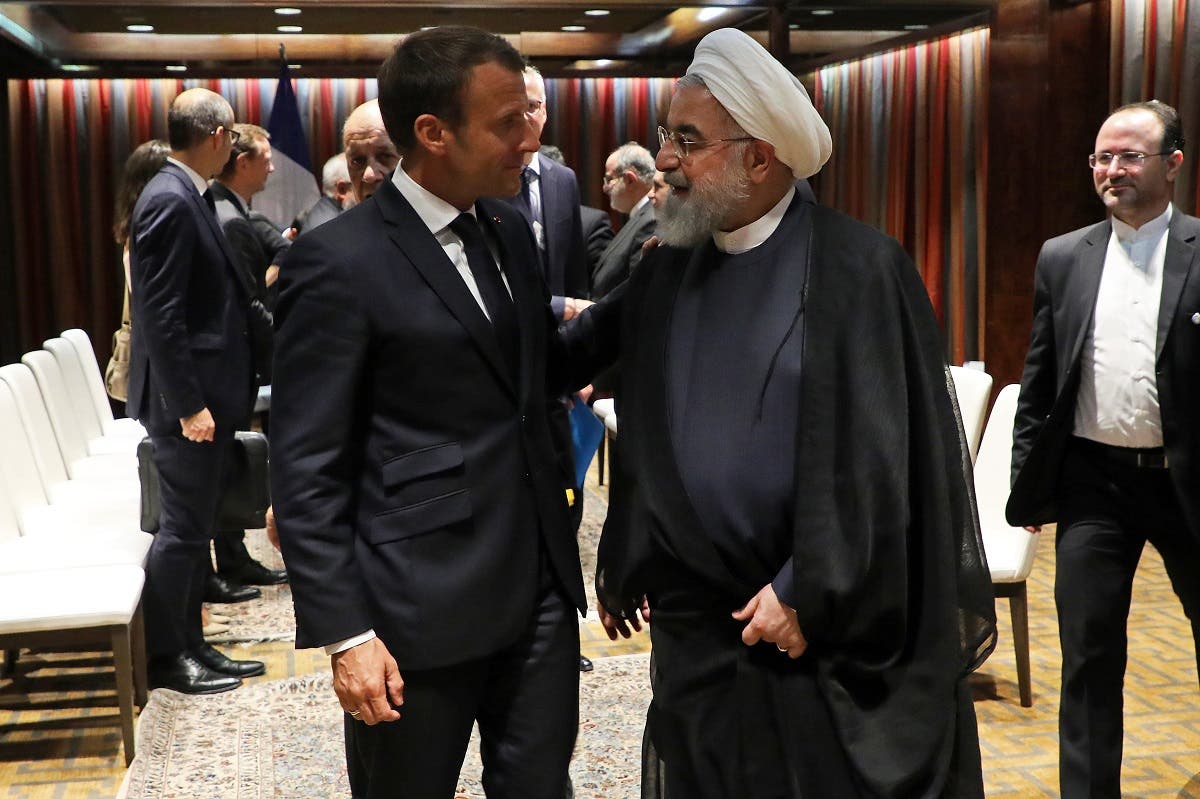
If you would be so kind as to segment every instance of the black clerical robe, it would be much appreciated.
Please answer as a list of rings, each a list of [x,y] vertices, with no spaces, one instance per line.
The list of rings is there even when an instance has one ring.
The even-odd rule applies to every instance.
[[[652,630],[658,667],[649,727],[667,767],[690,797],[981,796],[982,786],[974,713],[964,680],[994,644],[994,608],[970,490],[969,469],[947,379],[938,328],[923,285],[911,261],[895,241],[830,209],[795,199],[768,243],[776,279],[800,276],[790,304],[796,330],[764,325],[762,340],[738,344],[758,366],[736,375],[746,401],[721,403],[721,412],[763,416],[763,403],[780,403],[793,379],[791,421],[771,423],[789,436],[772,444],[793,458],[790,501],[785,511],[772,504],[770,528],[785,537],[782,547],[748,539],[740,550],[726,509],[750,506],[695,494],[745,489],[706,477],[712,458],[732,457],[748,472],[780,462],[768,436],[747,436],[751,452],[737,451],[725,428],[753,430],[744,418],[721,421],[719,414],[681,432],[709,438],[709,444],[677,441],[696,391],[729,391],[727,384],[689,387],[682,399],[671,357],[679,358],[677,309],[696,305],[691,280],[713,269],[711,244],[689,252],[660,247],[631,279],[624,297],[620,340],[638,343],[620,353],[626,379],[615,400],[621,426],[621,457],[616,459],[609,514],[600,545],[596,592],[607,609],[627,616],[647,593],[654,608]],[[786,569],[790,557],[790,598],[810,649],[795,662],[768,645],[746,648],[730,614]],[[697,320],[709,342],[739,337],[752,309],[731,307]],[[772,317],[786,318],[787,299],[775,297]],[[760,475],[778,491],[779,475]]]

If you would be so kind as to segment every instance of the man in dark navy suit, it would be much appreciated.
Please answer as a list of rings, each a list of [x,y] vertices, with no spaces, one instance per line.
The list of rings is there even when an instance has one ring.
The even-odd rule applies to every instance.
[[[224,166],[236,137],[232,109],[224,99],[209,90],[191,89],[176,97],[168,116],[170,158],[141,194],[131,219],[131,293],[137,326],[133,333],[127,410],[144,424],[153,442],[161,494],[159,529],[149,553],[146,568],[145,619],[150,684],[189,693],[214,693],[238,687],[241,677],[263,673],[263,663],[231,660],[203,640],[200,617],[204,579],[221,488],[224,457],[238,423],[249,415],[254,393],[254,369],[249,312],[252,289],[221,231],[206,182]]]
[[[296,241],[283,267],[276,319],[272,482],[275,519],[293,590],[299,647],[324,646],[331,656],[335,692],[343,709],[349,779],[354,797],[448,797],[453,795],[473,722],[480,726],[485,790],[492,799],[549,799],[562,796],[576,733],[579,643],[576,612],[585,606],[580,566],[548,423],[547,396],[587,380],[564,372],[589,360],[560,346],[529,225],[507,202],[483,199],[517,194],[524,157],[539,146],[527,109],[521,57],[504,38],[471,28],[443,26],[407,36],[379,70],[379,105],[388,134],[403,156],[398,169],[364,202]]]

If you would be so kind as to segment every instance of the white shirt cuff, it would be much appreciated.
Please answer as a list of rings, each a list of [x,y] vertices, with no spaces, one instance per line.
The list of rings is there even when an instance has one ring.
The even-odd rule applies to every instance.
[[[372,629],[342,641],[324,646],[326,655],[332,655],[349,649],[353,647],[375,638],[377,633]]]

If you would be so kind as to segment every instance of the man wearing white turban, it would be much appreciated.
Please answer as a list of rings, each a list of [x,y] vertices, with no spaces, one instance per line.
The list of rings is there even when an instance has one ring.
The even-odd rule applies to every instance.
[[[659,245],[621,291],[621,328],[604,340],[636,342],[620,351],[623,377],[616,399],[621,428],[621,458],[615,459],[610,510],[600,545],[597,582],[602,618],[612,638],[641,626],[636,615],[648,607],[656,664],[647,730],[664,763],[666,795],[673,799],[983,796],[977,729],[965,677],[988,653],[996,635],[991,592],[937,322],[920,277],[899,243],[798,193],[796,182],[817,172],[831,155],[830,134],[798,80],[751,38],[734,29],[706,35],[673,97],[656,164],[672,190],[660,210]]]

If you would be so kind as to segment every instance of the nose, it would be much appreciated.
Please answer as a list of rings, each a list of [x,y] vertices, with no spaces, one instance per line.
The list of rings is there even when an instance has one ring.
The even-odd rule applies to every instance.
[[[536,123],[532,114],[525,114],[526,125],[519,149],[522,153],[529,153],[538,151],[540,143]]]
[[[672,144],[669,142],[660,147],[655,159],[656,169],[661,172],[666,172],[674,169],[679,165],[679,160]]]
[[[370,159],[367,164],[364,170],[363,177],[364,182],[374,183],[382,180],[386,172],[375,159]]]

